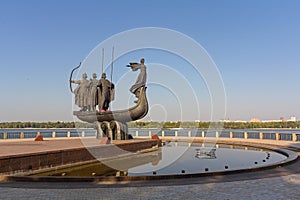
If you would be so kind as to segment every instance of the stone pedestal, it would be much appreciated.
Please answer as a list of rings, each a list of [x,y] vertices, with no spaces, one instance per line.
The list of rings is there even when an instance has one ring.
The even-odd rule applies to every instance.
[[[107,137],[112,140],[125,140],[129,139],[128,134],[128,128],[127,123],[116,121],[114,120],[109,122],[107,121],[101,122],[97,122],[97,138],[99,139],[103,137]]]

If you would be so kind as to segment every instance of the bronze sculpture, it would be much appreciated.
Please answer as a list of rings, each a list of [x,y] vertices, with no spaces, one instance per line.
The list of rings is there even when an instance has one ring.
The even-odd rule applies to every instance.
[[[127,66],[131,67],[133,71],[140,69],[140,73],[135,84],[129,90],[134,93],[138,99],[134,102],[137,104],[130,108],[122,110],[112,111],[107,110],[109,102],[113,99],[113,93],[114,85],[106,79],[106,75],[102,73],[102,80],[99,81],[99,85],[98,93],[102,87],[102,95],[97,95],[98,101],[99,111],[93,109],[87,110],[74,111],[73,114],[79,119],[86,122],[91,123],[97,123],[97,137],[105,136],[114,139],[118,139],[123,140],[129,138],[128,133],[128,129],[127,122],[134,121],[143,118],[148,112],[148,103],[146,95],[146,67],[144,63],[145,59],[141,59],[141,63],[131,63]]]
[[[96,86],[99,87],[98,92],[98,107],[100,112],[104,112],[108,110],[109,106],[109,104],[113,99],[114,101],[114,84],[107,80],[106,77],[106,73],[102,73],[101,79],[99,80],[99,84]]]
[[[137,79],[135,83],[130,89],[130,91],[138,97],[139,95],[139,88],[145,86],[146,82],[146,77],[147,75],[146,70],[146,66],[144,64],[144,59],[143,57],[140,61],[140,63],[131,63],[128,65],[126,66],[131,67],[132,71],[138,71],[136,70],[140,69],[140,72]]]
[[[71,80],[71,84],[72,83],[78,84],[78,87],[74,90],[75,98],[75,104],[79,106],[81,109],[81,111],[86,111],[88,110],[89,100],[89,92],[90,82],[91,81],[87,80],[87,75],[88,74],[84,73],[81,80]]]
[[[97,74],[95,73],[93,73],[93,76],[91,80],[90,78],[89,94],[89,111],[95,111],[96,109],[96,105],[98,104],[98,100],[97,96],[98,94],[97,88],[99,80],[98,82],[97,78]]]

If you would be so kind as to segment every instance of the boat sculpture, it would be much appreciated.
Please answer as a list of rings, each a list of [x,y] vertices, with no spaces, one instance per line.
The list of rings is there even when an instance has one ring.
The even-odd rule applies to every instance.
[[[140,90],[140,95],[137,101],[136,105],[128,109],[113,111],[108,111],[104,112],[94,111],[93,112],[89,111],[74,111],[73,114],[78,117],[77,118],[81,120],[89,123],[100,122],[108,121],[109,122],[114,121],[118,121],[124,123],[137,120],[143,118],[148,112],[148,103],[146,95],[146,87],[141,87]]]
[[[145,117],[148,112],[148,103],[146,93],[146,85],[145,87],[146,78],[144,76],[142,85],[139,78],[133,87],[137,85],[134,89],[134,94],[136,95],[137,99],[134,106],[128,109],[121,110],[100,112],[101,111],[83,109],[79,111],[74,111],[73,113],[76,117],[82,121],[90,123],[95,123],[97,126],[97,138],[106,137],[113,140],[124,140],[129,139],[133,136],[128,136],[128,129],[127,122],[134,121]],[[141,66],[145,69],[144,62],[143,58],[141,64],[136,63],[130,63],[130,67],[134,68],[133,72],[134,71]],[[70,77],[70,84],[71,82],[72,76],[73,70]],[[146,77],[145,71],[142,72],[145,74],[139,73]],[[70,92],[73,92],[72,87]]]

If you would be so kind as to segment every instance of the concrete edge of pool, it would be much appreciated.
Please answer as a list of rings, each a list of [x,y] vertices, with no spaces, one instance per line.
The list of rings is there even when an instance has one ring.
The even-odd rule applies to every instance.
[[[124,185],[128,185],[128,183],[132,183],[142,181],[146,181],[150,182],[160,180],[166,181],[178,179],[179,180],[195,178],[200,177],[204,178],[207,177],[211,177],[226,176],[230,175],[239,174],[262,171],[267,171],[276,168],[280,168],[298,161],[298,155],[295,151],[290,150],[283,146],[282,147],[278,144],[276,145],[261,143],[238,140],[239,141],[227,140],[218,140],[217,143],[220,144],[236,145],[243,146],[255,147],[273,151],[288,156],[285,160],[278,163],[263,166],[244,169],[232,170],[227,170],[219,172],[209,172],[189,174],[162,175],[148,176],[106,176],[84,177],[71,177],[39,176],[28,176],[10,175],[6,175],[0,176],[0,181],[5,182],[70,182],[87,182],[100,184],[107,185],[115,184]],[[189,140],[180,140],[183,141],[191,141]],[[200,140],[196,142],[202,142]]]

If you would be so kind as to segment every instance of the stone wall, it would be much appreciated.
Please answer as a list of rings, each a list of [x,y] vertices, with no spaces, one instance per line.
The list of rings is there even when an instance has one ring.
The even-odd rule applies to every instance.
[[[17,155],[2,157],[0,159],[0,173],[6,173],[23,172],[33,170],[58,166],[68,164],[94,160],[95,158],[89,151],[94,151],[101,152],[101,157],[104,158],[106,154],[109,157],[115,156],[119,156],[120,151],[116,151],[115,155],[112,149],[117,149],[116,146],[126,151],[132,152],[136,152],[140,150],[152,148],[153,146],[160,145],[161,141],[159,140],[148,140],[146,141],[136,141],[127,143],[123,143],[110,145],[101,145],[92,147],[88,150],[85,148],[77,148],[61,150],[41,152],[21,155]]]

